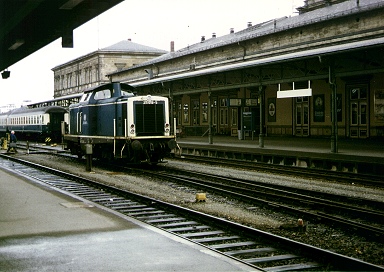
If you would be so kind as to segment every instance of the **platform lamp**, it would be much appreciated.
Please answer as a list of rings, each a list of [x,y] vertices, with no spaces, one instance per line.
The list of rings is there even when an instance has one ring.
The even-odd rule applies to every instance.
[[[3,79],[6,79],[10,77],[10,71],[6,70],[1,73]]]

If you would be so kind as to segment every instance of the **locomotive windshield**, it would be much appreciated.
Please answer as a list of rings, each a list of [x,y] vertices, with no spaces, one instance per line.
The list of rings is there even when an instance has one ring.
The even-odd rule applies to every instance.
[[[159,103],[145,103],[138,101],[134,103],[134,113],[135,117],[136,131],[138,136],[146,136],[151,135],[160,136],[164,134],[165,114],[165,105],[164,101],[156,101]]]

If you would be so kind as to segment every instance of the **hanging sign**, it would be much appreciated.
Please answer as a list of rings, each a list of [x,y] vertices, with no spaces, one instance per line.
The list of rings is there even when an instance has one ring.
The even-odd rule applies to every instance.
[[[312,90],[310,84],[310,80],[308,80],[308,88],[304,89],[295,89],[294,81],[293,84],[293,89],[291,90],[280,90],[280,83],[278,86],[277,98],[286,98],[297,97],[312,96]]]

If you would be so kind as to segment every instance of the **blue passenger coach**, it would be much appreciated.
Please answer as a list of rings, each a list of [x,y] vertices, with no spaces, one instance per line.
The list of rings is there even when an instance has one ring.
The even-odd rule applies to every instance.
[[[176,147],[175,135],[171,135],[169,117],[169,105],[168,98],[157,96],[137,96],[133,93],[134,88],[127,84],[115,82],[99,86],[84,92],[80,102],[69,107],[69,133],[64,135],[65,143],[72,154],[76,154],[80,157],[91,153],[93,157],[101,159],[123,159],[134,163],[145,161],[152,163],[157,163],[170,153],[170,150]]]
[[[48,106],[44,107],[34,108],[23,107],[15,109],[5,113],[0,113],[0,132],[2,136],[11,131],[15,131],[18,139],[37,140],[35,141],[44,140],[48,137],[55,141],[60,141],[62,132],[62,123],[67,122],[68,114],[67,110],[65,108],[57,106]]]

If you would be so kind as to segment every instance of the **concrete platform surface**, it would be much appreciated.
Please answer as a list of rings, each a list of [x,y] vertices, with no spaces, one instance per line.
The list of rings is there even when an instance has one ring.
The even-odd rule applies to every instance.
[[[203,247],[125,216],[56,190],[46,185],[37,183],[24,177],[21,178],[12,173],[0,168],[0,271],[253,271],[253,268],[230,258],[209,250]]]
[[[181,147],[184,145],[203,145],[207,147],[212,147],[219,146],[235,148],[235,147],[248,149],[252,151],[264,153],[276,151],[281,153],[288,152],[299,152],[311,154],[320,154],[324,156],[349,156],[357,158],[373,158],[384,159],[384,139],[377,139],[373,140],[369,139],[339,139],[337,143],[337,153],[331,153],[331,140],[327,138],[286,137],[264,137],[264,147],[259,147],[259,139],[256,135],[252,141],[252,137],[246,137],[243,141],[235,137],[223,136],[214,136],[212,140],[212,144],[209,144],[209,138],[206,136],[186,136],[188,137],[177,138],[177,141]]]

